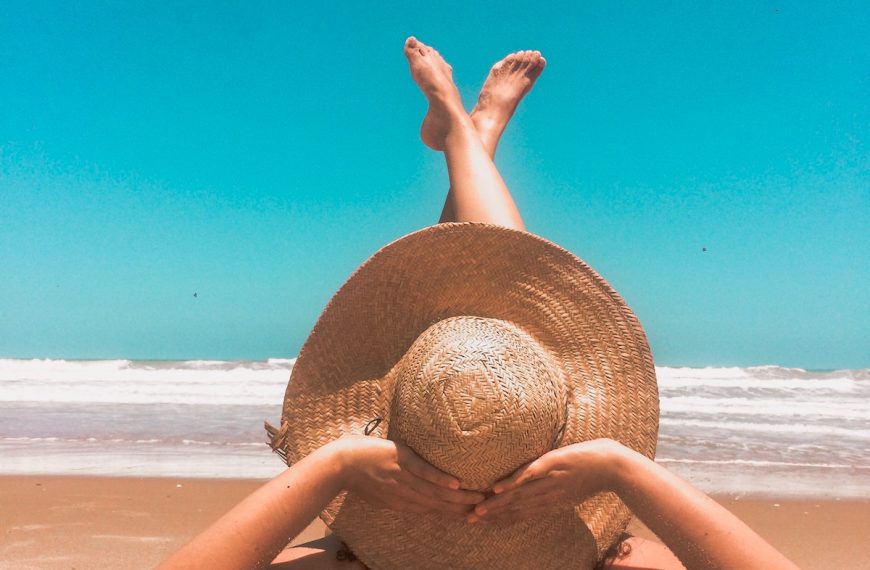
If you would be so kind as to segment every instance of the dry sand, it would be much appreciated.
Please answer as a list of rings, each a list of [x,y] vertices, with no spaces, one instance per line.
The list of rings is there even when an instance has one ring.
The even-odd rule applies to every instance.
[[[254,480],[158,479],[96,477],[8,476],[0,479],[0,569],[47,569],[152,568],[263,482]],[[869,568],[870,562],[870,502],[825,500],[723,499],[722,503],[803,568]],[[322,536],[325,528],[317,521],[293,542],[299,543]],[[631,528],[643,537],[649,532],[636,522]]]

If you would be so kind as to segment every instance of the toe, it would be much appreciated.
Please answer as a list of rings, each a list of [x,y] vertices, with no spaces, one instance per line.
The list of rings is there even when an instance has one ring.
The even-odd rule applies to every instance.
[[[405,57],[412,61],[418,59],[420,55],[424,55],[423,48],[422,50],[423,45],[412,36],[406,40],[404,48]]]
[[[424,43],[418,39],[414,36],[410,36],[406,42],[406,47],[412,49],[417,50],[422,53],[423,52],[427,53],[433,51],[433,48]]]
[[[500,60],[493,64],[492,69],[496,69],[504,67],[510,64],[511,59],[514,54],[508,54]]]

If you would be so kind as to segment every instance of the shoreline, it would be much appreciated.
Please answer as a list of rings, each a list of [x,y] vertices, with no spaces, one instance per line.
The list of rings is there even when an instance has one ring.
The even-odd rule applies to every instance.
[[[77,475],[0,475],[0,533],[6,538],[0,545],[0,568],[34,569],[105,568],[152,568],[263,483],[264,479],[203,479],[172,477],[149,478]],[[861,567],[870,557],[870,545],[866,541],[870,528],[870,502],[847,498],[837,499],[787,498],[772,496],[713,496],[716,500],[733,512],[802,568]],[[302,543],[324,535],[325,526],[315,520],[293,543]],[[637,536],[655,538],[639,521],[633,520],[629,528]]]

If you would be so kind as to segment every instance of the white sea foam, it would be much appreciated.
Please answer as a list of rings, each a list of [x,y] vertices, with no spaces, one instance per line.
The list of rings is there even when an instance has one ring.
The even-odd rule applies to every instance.
[[[295,359],[271,359],[263,361],[89,361],[0,359],[0,473],[80,473],[128,475],[246,476],[257,472],[264,477],[279,472],[282,464],[264,443],[263,419],[278,422],[284,393]],[[870,495],[870,370],[812,371],[774,366],[753,367],[657,368],[661,413],[659,447],[662,462],[707,490],[729,492],[782,491],[808,495],[848,489],[848,493]],[[787,489],[772,488],[771,479]]]
[[[0,437],[0,445],[5,443],[12,445],[17,444],[22,445],[48,443],[73,444],[100,444],[105,443],[112,444],[139,445],[146,446],[152,444],[178,444],[188,446],[251,447],[266,449],[265,441],[247,442],[208,441],[174,438],[167,438],[161,439],[157,438],[143,439],[111,438],[100,439],[94,438],[35,437]]]
[[[661,399],[661,413],[683,413],[695,415],[705,414],[716,415],[745,415],[766,418],[774,416],[793,418],[797,420],[819,417],[832,417],[841,420],[850,420],[862,422],[870,422],[870,411],[865,402],[841,402],[820,400],[798,401],[794,398],[758,398],[730,397],[711,398],[692,396],[679,396]]]
[[[761,388],[769,390],[827,390],[841,392],[849,392],[858,388],[860,382],[867,383],[870,378],[865,370],[839,370],[827,372],[810,372],[802,369],[784,368],[772,366],[741,368],[734,367],[726,368],[681,368],[657,367],[656,372],[660,389],[665,391],[687,387],[694,388],[731,388],[745,390]]]
[[[857,428],[851,429],[828,425],[818,425],[795,423],[772,423],[715,421],[695,419],[676,419],[665,416],[660,419],[660,426],[727,430],[731,432],[754,432],[758,434],[769,434],[773,433],[786,434],[825,436],[831,436],[856,439],[864,441],[870,440],[870,429],[863,429]]]
[[[26,378],[50,380],[61,376],[68,380],[87,379],[109,381],[116,381],[128,375],[134,375],[138,372],[151,372],[158,371],[162,373],[209,371],[219,370],[248,372],[263,371],[289,371],[297,359],[270,359],[263,361],[220,361],[204,360],[182,361],[141,361],[119,360],[74,360],[52,359],[0,359],[0,381]]]
[[[655,462],[665,464],[713,465],[726,465],[760,467],[796,468],[839,469],[857,470],[870,471],[870,465],[859,465],[820,463],[795,462],[775,461],[734,459],[730,460],[698,460],[682,458],[678,458],[656,457]]]
[[[160,362],[156,361],[133,362],[126,360],[96,361],[35,360],[0,359],[0,402],[75,402],[155,404],[209,404],[268,405],[281,401],[295,359],[274,359],[267,361],[241,361],[237,362],[203,361]]]
[[[77,402],[151,404],[212,404],[267,405],[279,402],[296,359],[271,359],[264,361],[132,361],[126,360],[80,361],[41,359],[28,360],[0,359],[0,402]],[[800,393],[854,393],[870,386],[866,370],[847,370],[827,372],[808,372],[803,370],[768,366],[743,368],[656,368],[662,397],[666,398],[690,392],[696,395],[702,390],[730,390],[734,392],[751,392],[760,390],[780,396],[785,390]],[[786,413],[781,396],[779,400],[764,400],[771,413]],[[732,407],[742,406],[745,413],[755,413],[759,400],[732,403]],[[709,405],[703,402],[671,399],[674,412],[682,405]],[[865,420],[868,415],[853,409],[848,413]]]

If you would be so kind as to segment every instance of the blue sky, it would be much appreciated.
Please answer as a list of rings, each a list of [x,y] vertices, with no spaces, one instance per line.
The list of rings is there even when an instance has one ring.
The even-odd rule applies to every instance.
[[[490,65],[512,50],[541,49],[548,67],[509,125],[496,159],[531,231],[553,240],[587,260],[621,292],[644,324],[659,365],[780,365],[819,368],[870,367],[870,236],[870,108],[870,6],[866,3],[552,3],[533,9],[529,3],[147,3],[95,2],[3,2],[0,14],[0,357],[241,359],[294,356],[326,302],[355,267],[385,242],[436,221],[448,186],[442,158],[420,144],[417,134],[426,103],[410,79],[400,47],[410,33],[436,46],[450,63],[469,109]]]

